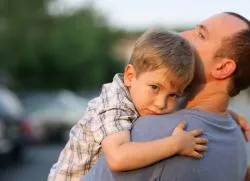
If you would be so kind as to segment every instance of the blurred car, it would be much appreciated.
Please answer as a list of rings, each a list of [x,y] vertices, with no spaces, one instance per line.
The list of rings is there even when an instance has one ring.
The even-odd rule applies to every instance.
[[[0,164],[5,164],[6,160],[11,161],[21,161],[23,149],[25,145],[25,135],[27,132],[25,133],[27,126],[26,124],[24,127],[23,116],[23,108],[21,103],[17,96],[12,92],[8,89],[4,87],[0,87]]]
[[[72,92],[63,90],[65,91],[61,91],[54,93],[39,93],[31,94],[22,100],[26,111],[26,119],[31,127],[31,132],[32,136],[37,143],[44,143],[50,141],[65,141],[68,139],[68,135],[71,128],[83,115],[84,111],[87,106],[88,100],[80,96],[79,96]]]

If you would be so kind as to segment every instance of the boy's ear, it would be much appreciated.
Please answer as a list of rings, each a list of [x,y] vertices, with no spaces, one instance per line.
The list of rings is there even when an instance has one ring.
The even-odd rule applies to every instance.
[[[232,60],[227,58],[224,58],[216,64],[215,68],[212,72],[212,76],[215,78],[220,79],[225,79],[229,77],[233,74],[236,69],[236,65],[235,61]]]
[[[128,64],[125,68],[124,75],[124,84],[128,87],[132,86],[131,85],[132,79],[136,76],[136,72],[133,65],[132,64]]]

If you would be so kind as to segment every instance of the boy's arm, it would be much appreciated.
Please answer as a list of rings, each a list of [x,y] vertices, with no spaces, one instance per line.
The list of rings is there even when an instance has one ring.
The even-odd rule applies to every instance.
[[[143,167],[151,164],[167,157],[172,156],[176,154],[180,154],[197,158],[201,158],[203,156],[198,151],[206,151],[207,147],[203,145],[207,143],[207,139],[197,137],[203,132],[200,130],[194,130],[187,132],[183,130],[186,125],[182,122],[177,126],[173,132],[172,136],[166,137],[162,139],[152,141],[144,142],[130,142],[130,131],[124,131],[115,133],[106,137],[102,142],[102,148],[107,160],[107,162],[111,170],[116,171],[126,171]]]
[[[238,114],[232,110],[228,110],[228,111],[230,114],[239,125],[243,131],[246,141],[249,141],[250,133],[249,125],[246,119],[242,116]]]

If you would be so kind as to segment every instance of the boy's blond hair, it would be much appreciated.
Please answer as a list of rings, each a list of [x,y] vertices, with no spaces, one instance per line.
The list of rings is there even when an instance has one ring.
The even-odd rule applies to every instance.
[[[153,71],[160,68],[166,68],[166,73],[171,76],[171,81],[182,86],[186,86],[190,83],[193,78],[194,72],[194,65],[195,61],[194,58],[194,54],[190,45],[184,38],[179,35],[175,33],[166,32],[158,30],[151,30],[153,29],[147,31],[139,37],[135,44],[131,57],[129,64],[132,64],[135,69],[137,78],[141,73],[148,71]]]

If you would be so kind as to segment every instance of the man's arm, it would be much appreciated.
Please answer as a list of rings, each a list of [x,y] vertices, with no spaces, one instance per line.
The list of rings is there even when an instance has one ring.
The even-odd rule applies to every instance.
[[[247,173],[246,174],[245,181],[250,181],[250,162],[248,165]]]
[[[106,137],[102,142],[102,148],[107,160],[107,162],[111,170],[116,171],[126,171],[139,168],[146,166],[163,159],[174,155],[179,154],[187,156],[191,156],[195,158],[201,158],[202,156],[198,151],[206,151],[207,147],[203,145],[207,143],[207,139],[196,137],[203,133],[201,130],[193,130],[189,132],[184,131],[186,124],[182,121],[174,130],[172,136],[166,137],[158,140],[143,142],[130,142],[130,131],[124,131],[115,133]]]
[[[250,135],[250,131],[248,121],[242,116],[238,114],[232,110],[228,110],[228,111],[235,121],[238,123],[242,130],[244,134],[244,136],[247,142],[248,140],[249,142]],[[250,181],[250,164],[249,162],[247,172],[246,174],[245,181]]]

